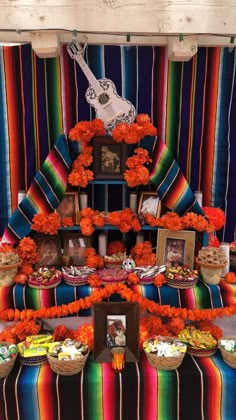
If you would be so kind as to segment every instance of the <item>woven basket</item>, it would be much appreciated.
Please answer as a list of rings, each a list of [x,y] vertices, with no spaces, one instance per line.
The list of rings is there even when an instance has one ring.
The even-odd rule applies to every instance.
[[[15,357],[11,358],[12,359],[8,361],[0,364],[0,378],[3,378],[7,376],[11,371],[12,370],[15,363],[17,356],[16,354]],[[5,342],[1,342],[1,344],[8,346],[12,344],[12,343]]]
[[[232,353],[224,349],[221,345],[219,339],[219,348],[221,352],[222,357],[225,363],[231,367],[236,369],[236,353]],[[235,341],[236,341],[236,336],[229,336],[221,338],[221,340],[224,339],[231,339]]]
[[[74,276],[67,274],[64,273],[63,275],[64,281],[67,285],[74,286],[81,286],[87,284],[88,280],[88,276]]]
[[[69,376],[71,376],[81,372],[84,367],[89,354],[89,351],[86,355],[79,357],[81,358],[70,360],[58,360],[58,358],[54,357],[49,354],[47,354],[47,359],[52,370],[56,373],[60,375]]]
[[[198,357],[210,357],[216,353],[218,346],[214,347],[215,348],[205,349],[200,349],[189,346],[187,346],[187,353],[191,355],[191,356]]]
[[[18,353],[18,357],[17,358],[20,363],[27,366],[36,366],[41,365],[47,362],[47,355],[43,355],[30,357],[24,357]]]
[[[185,356],[185,353],[180,353],[180,355],[171,357],[159,356],[153,353],[146,352],[144,348],[147,359],[151,366],[155,368],[155,369],[164,370],[173,370],[177,368],[181,365],[183,360]],[[169,337],[162,337],[168,340],[173,340],[173,338]]]
[[[168,285],[173,288],[184,289],[188,289],[194,287],[197,283],[199,279],[199,277],[197,277],[191,280],[181,280],[171,279],[167,279],[167,285]]]
[[[1,265],[0,268],[0,287],[6,287],[11,286],[15,283],[14,282],[13,280],[17,272],[18,268],[21,264],[21,261],[18,261],[20,262],[14,264],[8,265]]]
[[[177,368],[181,365],[185,355],[185,353],[180,354],[178,357],[166,357],[158,356],[154,354],[148,353],[145,351],[148,361],[154,368],[161,370],[173,370]]]
[[[30,287],[36,289],[49,289],[57,287],[61,282],[62,280],[62,275],[58,276],[60,277],[55,278],[55,280],[43,283],[43,282],[41,283],[34,280],[35,281],[28,280],[27,282]]]
[[[114,261],[106,259],[105,257],[104,260],[104,264],[105,268],[122,268],[123,262],[123,260]]]

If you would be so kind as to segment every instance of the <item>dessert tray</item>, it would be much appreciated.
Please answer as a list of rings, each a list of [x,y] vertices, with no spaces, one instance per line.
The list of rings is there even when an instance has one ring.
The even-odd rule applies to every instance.
[[[141,285],[142,284],[151,284],[154,282],[155,278],[157,275],[162,273],[164,274],[166,270],[166,266],[165,265],[157,266],[145,266],[135,267],[133,270],[134,273],[139,277]]]
[[[168,267],[166,271],[166,275],[167,285],[168,285],[173,288],[186,289],[188,289],[194,287],[197,283],[199,279],[199,275],[197,270],[192,270],[187,266],[178,266],[174,267]]]
[[[106,268],[99,270],[95,273],[98,275],[100,279],[103,284],[114,283],[123,283],[127,280],[129,272],[126,270],[118,268]]]
[[[84,285],[86,284],[88,280],[88,276],[92,274],[96,271],[94,268],[90,268],[86,266],[72,266],[68,267],[64,267],[62,268],[63,276],[65,283],[72,286],[77,286]]]
[[[40,267],[38,271],[33,272],[29,277],[27,281],[29,286],[33,288],[40,289],[46,289],[53,288],[59,285],[62,280],[62,272],[54,268]]]
[[[178,336],[187,346],[187,353],[192,356],[199,357],[207,357],[211,356],[216,352],[218,348],[218,344],[217,340],[213,337],[209,331],[205,331],[199,330],[193,327],[186,327],[180,332]]]

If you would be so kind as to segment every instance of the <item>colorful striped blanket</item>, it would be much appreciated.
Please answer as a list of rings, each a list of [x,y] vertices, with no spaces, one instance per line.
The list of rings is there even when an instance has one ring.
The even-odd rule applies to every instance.
[[[67,180],[71,163],[72,163],[68,147],[68,144],[65,136],[60,136],[51,150],[46,159],[37,173],[34,178],[26,195],[17,208],[10,219],[8,225],[3,234],[3,241],[11,243],[14,243],[21,238],[26,236],[30,233],[32,220],[35,214],[42,212],[42,213],[47,214],[54,211],[58,206],[65,192],[67,185]]]
[[[12,371],[5,379],[0,381],[0,420],[119,420],[223,420],[236,420],[236,401],[235,396],[236,370],[226,365],[218,351],[213,357],[196,358],[186,355],[180,368],[170,371],[155,370],[148,362],[145,355],[141,352],[140,363],[126,363],[123,374],[117,374],[112,371],[111,363],[94,363],[91,353],[82,372],[72,376],[62,376],[54,373],[47,363],[41,366],[21,366],[17,360]]]
[[[187,212],[192,212],[205,215],[196,200],[193,192],[190,187],[179,166],[169,151],[168,148],[163,141],[157,139],[152,157],[153,161],[152,167],[150,171],[150,178],[152,183],[156,186],[158,195],[160,199],[165,205],[168,208],[180,215],[182,215]]]

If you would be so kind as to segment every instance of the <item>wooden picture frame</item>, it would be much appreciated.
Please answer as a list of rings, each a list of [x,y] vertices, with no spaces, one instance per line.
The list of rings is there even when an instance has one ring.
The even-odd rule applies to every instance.
[[[63,243],[64,241],[63,250],[63,260],[68,258],[69,263],[72,265],[77,266],[81,266],[85,265],[85,260],[84,253],[86,248],[91,246],[91,238],[86,236],[83,236],[80,232],[76,232],[68,231],[67,232],[63,232]]]
[[[62,262],[61,244],[59,235],[52,235],[38,234],[33,235],[33,239],[36,244],[37,248],[37,252],[40,258],[37,264],[39,267],[46,266],[61,266]]]
[[[161,202],[156,192],[142,192],[140,196],[138,210],[138,214],[141,215],[147,213],[152,215],[155,217],[159,217],[161,212]]]
[[[93,141],[93,163],[94,179],[105,179],[114,180],[123,179],[123,175],[125,170],[126,157],[127,151],[127,147],[124,142],[118,143],[111,138],[105,136],[101,137],[95,137]]]
[[[123,346],[125,349],[125,362],[137,362],[139,359],[139,305],[135,302],[102,302],[93,304],[94,332],[94,362],[110,362],[112,358],[111,355],[111,348]],[[119,324],[123,324],[125,338],[120,337],[122,341],[116,342],[110,345],[110,339],[107,337],[109,332],[117,337],[119,336],[115,332],[121,329]],[[110,331],[109,321],[114,321],[119,327],[110,326],[113,328],[113,332]]]
[[[191,270],[193,269],[194,263],[195,239],[196,235],[196,231],[189,231],[185,230],[173,231],[166,229],[158,229],[157,244],[157,250],[156,254],[157,258],[157,265],[165,265],[168,267],[176,265],[183,265],[187,264]]]
[[[73,221],[75,224],[79,224],[80,215],[79,212],[79,196],[78,192],[70,191],[66,192],[65,192],[64,196],[59,205],[55,211],[63,218],[64,217],[72,217]]]

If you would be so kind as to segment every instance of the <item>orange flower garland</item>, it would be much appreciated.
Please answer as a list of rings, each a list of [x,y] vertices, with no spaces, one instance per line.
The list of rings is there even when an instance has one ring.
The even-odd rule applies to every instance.
[[[161,305],[141,296],[140,294],[132,290],[124,284],[118,283],[120,284],[110,284],[95,290],[91,295],[73,302],[59,306],[53,306],[49,308],[41,308],[37,310],[27,309],[20,311],[17,309],[10,309],[0,310],[0,320],[4,322],[22,320],[36,320],[44,317],[45,319],[66,317],[77,313],[81,310],[90,308],[96,302],[101,302],[105,299],[108,299],[112,294],[117,293],[128,302],[139,302],[141,312],[148,311],[149,313],[164,317],[179,317],[185,320],[195,321],[212,320],[217,317],[230,316],[236,314],[236,303],[234,303],[222,308],[196,309],[191,309],[171,307],[170,305]]]

